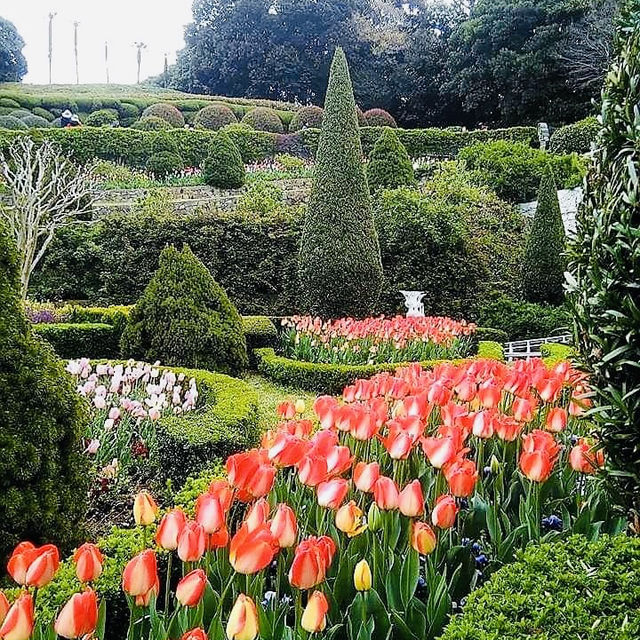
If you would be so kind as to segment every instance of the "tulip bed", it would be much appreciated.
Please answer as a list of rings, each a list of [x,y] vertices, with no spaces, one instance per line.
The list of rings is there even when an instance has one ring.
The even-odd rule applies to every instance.
[[[444,364],[427,371],[415,364],[346,386],[341,399],[322,395],[314,403],[315,421],[300,419],[300,407],[284,402],[278,409],[282,420],[278,428],[264,434],[260,447],[231,455],[226,462],[226,477],[212,482],[197,498],[193,512],[175,508],[160,514],[153,498],[144,491],[135,498],[134,516],[139,528],[137,551],[124,567],[122,585],[132,611],[128,638],[243,639],[302,639],[313,633],[322,638],[413,638],[420,640],[438,637],[449,616],[470,591],[530,543],[550,541],[577,532],[596,539],[600,533],[617,533],[625,524],[610,512],[599,471],[605,462],[583,414],[589,404],[587,380],[566,361],[549,368],[539,359],[510,365],[482,359],[457,364]],[[24,589],[12,606],[0,598],[1,638],[26,640],[34,629],[33,604],[38,590],[52,580],[58,567],[57,550],[49,545],[38,549],[22,543],[9,561],[9,573]],[[108,614],[93,586],[108,560],[90,544],[76,552],[77,592],[57,615],[54,632],[71,639],[95,632],[102,639]],[[36,625],[37,637],[54,637],[52,628]]]

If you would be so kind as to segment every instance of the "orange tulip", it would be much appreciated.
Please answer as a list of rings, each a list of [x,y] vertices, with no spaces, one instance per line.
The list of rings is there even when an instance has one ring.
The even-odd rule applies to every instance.
[[[54,627],[55,631],[58,635],[68,639],[72,639],[79,638],[93,634],[97,625],[98,617],[98,607],[96,594],[92,589],[88,589],[82,593],[78,593],[74,594],[61,610],[55,622]]]
[[[27,593],[23,593],[13,604],[9,610],[3,623],[0,629],[0,637],[4,640],[28,640],[33,632],[34,624],[34,606],[32,594]]]
[[[602,449],[596,449],[585,440],[581,438],[576,445],[572,449],[569,456],[569,462],[572,469],[578,472],[586,474],[592,474],[596,473],[598,469],[604,467],[604,453]]]
[[[508,416],[501,414],[496,416],[493,423],[495,433],[502,441],[513,442],[519,436],[522,430],[523,426],[515,417]]]
[[[366,492],[372,492],[374,486],[380,475],[378,462],[374,462],[367,464],[363,462],[358,462],[354,468],[353,473],[353,478],[355,486],[361,491]]]
[[[536,482],[545,482],[551,474],[557,458],[560,448],[551,433],[539,430],[535,430],[523,437],[522,451],[519,462],[520,468],[529,480]]]
[[[279,404],[277,408],[277,412],[279,416],[287,420],[293,419],[296,415],[296,411],[295,404],[290,401],[286,401]]]
[[[324,630],[326,626],[326,617],[329,607],[326,597],[322,592],[316,590],[311,595],[305,608],[301,621],[301,625],[303,629],[310,633],[316,633]]]
[[[559,407],[552,407],[547,414],[545,425],[547,430],[554,433],[558,433],[562,431],[566,428],[568,418],[566,409]]]
[[[0,591],[0,626],[3,623],[11,606],[4,592]]]
[[[408,458],[414,443],[414,439],[411,434],[400,428],[393,428],[395,429],[390,429],[388,437],[379,437],[385,447],[391,458],[395,460],[404,459]]]
[[[335,478],[321,483],[317,487],[317,494],[318,504],[323,507],[327,507],[333,509],[337,509],[343,502],[349,490],[349,484],[347,480],[343,478]]]
[[[501,390],[495,382],[490,380],[480,386],[477,393],[477,396],[480,403],[485,409],[491,409],[497,407],[501,399]]]
[[[334,556],[336,549],[334,541],[326,535],[318,538],[312,536],[301,542],[295,550],[294,559],[289,572],[289,580],[292,585],[300,589],[309,589],[323,581]]]
[[[146,526],[151,524],[155,521],[158,510],[158,507],[153,498],[147,491],[141,491],[135,497],[133,509],[134,519],[137,525],[141,525]]]
[[[443,494],[437,500],[431,513],[432,523],[440,528],[451,528],[454,524],[458,509],[454,498],[450,495]]]
[[[294,511],[287,505],[283,503],[278,505],[275,516],[269,523],[269,527],[272,535],[277,541],[280,548],[287,548],[291,547],[295,544],[297,536],[297,520]]]
[[[177,549],[179,536],[186,524],[186,517],[183,511],[179,509],[173,509],[164,515],[158,527],[155,539],[159,547],[166,550],[173,551]]]
[[[478,474],[475,463],[473,460],[458,457],[448,464],[443,469],[443,473],[448,483],[450,491],[454,496],[461,497],[469,497],[473,492],[478,478]]]
[[[339,405],[335,397],[326,395],[317,397],[313,406],[314,411],[320,422],[321,429],[331,429],[334,424],[335,414]]]
[[[250,531],[251,531],[266,523],[269,516],[270,507],[268,502],[265,498],[261,498],[253,504],[246,516],[244,522]]]
[[[399,498],[399,491],[397,485],[392,479],[385,476],[380,476],[373,487],[374,499],[378,507],[383,510],[392,510],[398,508]]]
[[[244,594],[240,594],[236,600],[229,617],[226,629],[227,636],[229,640],[253,640],[258,636],[259,628],[258,616],[256,607],[253,601]]]
[[[530,422],[533,418],[536,408],[536,399],[532,396],[525,397],[521,397],[515,398],[512,404],[512,412],[515,419],[520,422]]]
[[[268,450],[269,459],[279,466],[286,467],[297,465],[307,453],[311,446],[309,441],[285,432],[279,432]]]
[[[157,562],[155,551],[150,550],[144,550],[128,562],[123,572],[123,590],[128,594],[135,597],[144,597],[151,592],[158,583]]]
[[[195,512],[196,520],[202,527],[206,534],[212,534],[219,530],[225,523],[225,512],[219,498],[209,493],[203,493],[197,498]]]
[[[73,557],[74,562],[76,566],[76,574],[80,582],[92,582],[98,579],[102,572],[102,564],[104,559],[102,554],[96,545],[90,543],[86,543],[77,549]]]
[[[228,474],[229,484],[241,490],[239,497],[248,501],[252,498],[259,498],[267,495],[272,488],[276,472],[276,468],[269,462],[268,452],[256,449],[228,456],[225,465]]]
[[[417,552],[423,555],[428,555],[435,549],[437,540],[435,533],[431,527],[426,522],[414,522],[412,526],[411,537],[411,545]]]
[[[200,560],[204,553],[206,545],[205,533],[201,525],[194,521],[187,521],[179,536],[177,549],[178,555],[183,562],[196,562]]]
[[[225,479],[219,479],[211,482],[207,491],[218,499],[225,514],[229,509],[233,501],[233,489]]]
[[[458,449],[454,438],[450,437],[426,437],[421,440],[422,447],[424,452],[432,466],[439,469],[455,457]]]
[[[352,500],[337,510],[335,519],[336,527],[351,537],[358,535],[364,531],[367,527],[366,523],[363,524],[363,511],[356,505],[355,501]]]
[[[311,487],[315,487],[326,479],[328,474],[327,458],[323,455],[309,453],[301,459],[297,466],[298,470],[298,476],[301,483]]]
[[[21,585],[26,585],[26,575],[29,567],[37,555],[37,548],[30,542],[21,542],[15,548],[7,564],[7,569],[14,581]]]
[[[180,604],[186,607],[195,607],[200,603],[203,597],[207,582],[207,577],[205,573],[202,569],[196,569],[183,577],[179,582],[176,589],[176,597]]]
[[[411,517],[415,517],[424,514],[424,498],[420,482],[416,479],[405,486],[403,490],[399,493],[398,506],[401,513],[406,516]]]
[[[484,439],[488,439],[493,436],[494,428],[493,426],[495,413],[491,410],[483,410],[471,415],[472,415],[472,431],[475,436]]]
[[[49,583],[53,578],[59,567],[59,551],[55,545],[48,544],[37,549],[37,554],[28,568],[26,574],[26,585],[41,588]]]
[[[204,629],[200,628],[196,628],[186,632],[182,635],[180,640],[208,640],[208,637]]]
[[[220,530],[213,534],[207,537],[207,549],[210,550],[226,547],[230,539],[228,530],[225,524]]]
[[[248,575],[260,571],[269,565],[278,549],[278,543],[272,534],[269,526],[265,522],[251,531],[245,522],[230,541],[229,560],[236,572]]]

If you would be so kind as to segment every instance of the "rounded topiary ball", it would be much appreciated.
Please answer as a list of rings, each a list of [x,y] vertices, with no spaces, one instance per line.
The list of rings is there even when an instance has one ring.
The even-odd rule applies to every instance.
[[[31,116],[24,117],[21,121],[29,128],[46,128],[50,127],[50,122],[44,118],[36,115],[29,115]]]
[[[210,144],[209,151],[203,167],[203,176],[205,183],[211,186],[223,189],[241,188],[245,181],[245,167],[239,149],[225,131],[217,131]]]
[[[162,178],[180,171],[184,168],[182,159],[178,154],[167,151],[162,151],[151,155],[146,162],[146,169],[157,178]]]
[[[366,125],[371,127],[376,126],[386,126],[394,128],[397,128],[397,124],[393,116],[383,109],[375,108],[366,111],[363,115]]]
[[[295,132],[303,129],[312,128],[321,128],[323,119],[324,110],[317,106],[312,105],[303,107],[295,113],[289,125],[289,132]]]
[[[34,107],[32,111],[34,115],[36,115],[45,119],[49,122],[51,122],[56,118],[53,114],[47,110],[41,107]]]
[[[156,116],[148,116],[142,118],[130,126],[131,128],[144,131],[155,131],[168,130],[174,127],[165,120]]]
[[[142,116],[143,118],[153,116],[160,118],[169,123],[172,127],[177,128],[185,127],[185,120],[183,114],[173,105],[166,103],[156,103],[148,107],[143,111]]]
[[[119,117],[118,112],[114,109],[100,109],[89,114],[85,121],[85,125],[96,127],[109,126],[119,121]]]
[[[197,112],[193,120],[194,127],[202,128],[212,130],[218,130],[223,127],[230,124],[237,123],[237,119],[233,111],[227,105],[221,105],[215,104],[206,107]]]
[[[13,116],[8,115],[6,116],[0,116],[0,129],[8,129],[13,130],[28,129],[27,125],[21,120]]]
[[[277,133],[284,133],[284,126],[277,112],[273,109],[265,107],[256,107],[243,116],[242,122],[256,130]]]

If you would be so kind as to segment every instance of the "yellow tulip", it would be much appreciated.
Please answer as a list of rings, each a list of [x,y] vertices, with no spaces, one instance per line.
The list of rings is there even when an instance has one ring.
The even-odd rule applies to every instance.
[[[363,559],[356,566],[354,572],[354,585],[357,591],[367,591],[371,589],[372,585],[372,574],[368,562]]]
[[[134,519],[137,525],[141,525],[146,526],[151,524],[155,521],[158,510],[158,507],[151,495],[146,491],[140,491],[135,498],[133,508]]]

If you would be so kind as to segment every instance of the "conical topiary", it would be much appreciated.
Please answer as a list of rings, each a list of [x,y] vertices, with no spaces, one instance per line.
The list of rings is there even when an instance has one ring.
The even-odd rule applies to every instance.
[[[159,267],[132,311],[121,340],[123,356],[139,358],[151,362],[158,360],[163,364],[207,369],[233,374],[239,372],[247,366],[247,349],[240,315],[228,298],[224,290],[214,279],[204,264],[185,245],[181,252],[172,246],[164,249],[160,256]]]
[[[204,180],[208,185],[222,189],[241,188],[245,182],[245,167],[239,149],[226,132],[218,130],[212,137],[207,157],[204,162],[203,175]]]
[[[342,49],[337,49],[332,63],[326,99],[324,116],[317,154],[313,188],[304,224],[300,257],[300,272],[303,297],[309,312],[324,317],[353,316],[365,316],[371,313],[380,293],[382,281],[382,269],[379,244],[374,224],[369,191],[362,162],[362,151],[352,86],[346,59]]]
[[[601,112],[601,126],[593,161],[587,177],[584,202],[577,218],[577,232],[569,250],[569,302],[575,318],[575,335],[583,365],[591,374],[590,382],[595,390],[593,418],[605,448],[614,499],[636,513],[640,513],[640,243],[640,129],[638,125],[638,105],[640,101],[640,1],[630,0],[621,11],[616,30],[613,61],[605,82]]]
[[[50,347],[33,336],[21,305],[18,263],[12,239],[0,223],[0,451],[0,557],[4,557],[19,540],[27,539],[37,543],[48,541],[68,547],[82,537],[81,525],[85,513],[88,471],[86,458],[82,455],[82,428],[87,416],[86,407],[76,392],[74,383]]]
[[[531,226],[523,263],[523,290],[526,298],[529,302],[559,304],[563,301],[563,290],[566,261],[564,256],[565,244],[565,233],[556,186],[551,167],[547,165],[544,170],[540,184],[537,208]]]
[[[368,184],[372,193],[382,189],[392,189],[404,186],[416,186],[416,181],[412,163],[406,149],[398,137],[394,129],[389,127],[384,129],[375,144],[370,156],[367,171]]]
[[[184,162],[180,155],[176,141],[170,135],[167,131],[160,131],[153,137],[152,144],[151,155],[148,159],[146,165],[147,170],[157,178],[161,178],[179,171],[184,168]]]

